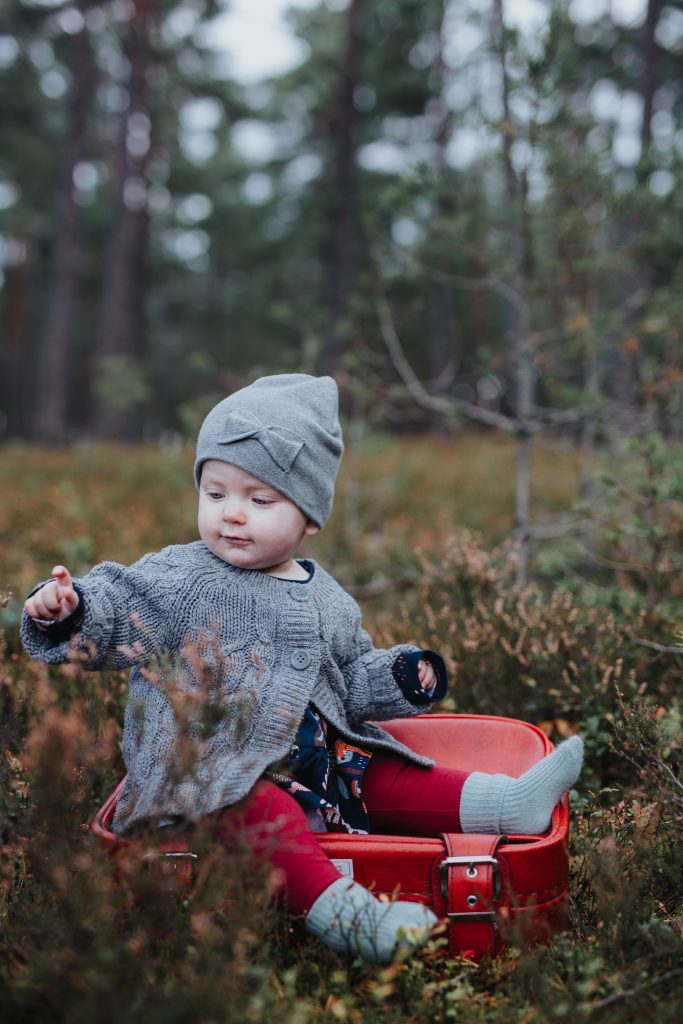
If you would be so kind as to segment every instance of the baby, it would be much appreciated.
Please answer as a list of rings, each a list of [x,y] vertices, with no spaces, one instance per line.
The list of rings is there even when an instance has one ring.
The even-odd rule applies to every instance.
[[[290,374],[264,377],[222,401],[208,414],[197,439],[195,479],[199,491],[198,540],[146,555],[129,567],[106,561],[76,581],[62,565],[26,599],[21,635],[28,654],[52,664],[79,656],[90,669],[131,667],[123,742],[127,775],[112,827],[118,834],[132,834],[141,827],[208,821],[216,837],[228,847],[239,834],[257,856],[279,871],[289,911],[304,917],[305,927],[333,949],[388,963],[399,946],[417,947],[437,920],[428,907],[412,902],[381,903],[366,888],[340,875],[315,838],[315,830],[433,835],[443,832],[540,833],[548,827],[554,806],[579,775],[582,758],[581,739],[571,738],[519,778],[441,768],[397,741],[373,722],[419,713],[445,696],[448,678],[440,655],[408,645],[378,650],[362,627],[359,606],[316,561],[296,557],[301,540],[320,531],[329,516],[342,449],[336,384],[331,378]],[[196,709],[183,724],[177,713],[179,692]]]

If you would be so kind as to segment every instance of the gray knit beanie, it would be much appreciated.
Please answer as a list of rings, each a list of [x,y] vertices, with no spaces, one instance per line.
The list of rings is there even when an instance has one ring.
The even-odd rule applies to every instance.
[[[296,373],[263,377],[226,398],[214,407],[206,418],[199,432],[194,473],[199,488],[202,463],[214,459],[235,465],[279,491],[292,501],[318,526],[323,526],[331,511],[335,483],[343,447],[338,411],[338,390],[333,378]]]

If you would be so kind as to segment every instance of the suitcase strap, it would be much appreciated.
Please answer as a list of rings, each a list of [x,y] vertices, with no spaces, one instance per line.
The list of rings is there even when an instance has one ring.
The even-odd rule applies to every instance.
[[[494,955],[498,950],[498,909],[502,891],[501,866],[495,855],[499,846],[506,840],[505,836],[495,835],[443,833],[439,837],[444,843],[446,856],[437,859],[432,866],[431,877],[435,910],[439,917],[447,919],[448,925],[449,951],[452,956],[467,956],[477,959],[485,955]]]

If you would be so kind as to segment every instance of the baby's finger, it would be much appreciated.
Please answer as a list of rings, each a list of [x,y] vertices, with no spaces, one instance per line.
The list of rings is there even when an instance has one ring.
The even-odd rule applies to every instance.
[[[59,598],[62,610],[71,613],[78,605],[79,599],[73,587],[72,578],[69,572],[64,566],[58,565],[53,568],[52,573],[56,583]]]
[[[430,663],[421,660],[418,664],[418,675],[422,689],[430,689],[435,680],[435,675],[433,667]]]
[[[39,598],[50,615],[58,615],[62,609],[62,605],[59,588],[53,584],[47,584],[45,588],[39,592]]]
[[[61,608],[56,592],[56,588],[49,584],[27,600],[25,607],[30,617],[42,619],[54,619],[59,615]]]
[[[66,590],[72,590],[72,578],[67,568],[61,565],[56,565],[52,570],[51,574],[57,582],[60,587]]]
[[[63,605],[70,614],[79,605],[79,598],[76,592],[72,589],[62,595],[62,599]]]
[[[39,618],[40,616],[37,609],[36,604],[33,598],[28,598],[24,604],[24,610],[29,617],[34,618]]]

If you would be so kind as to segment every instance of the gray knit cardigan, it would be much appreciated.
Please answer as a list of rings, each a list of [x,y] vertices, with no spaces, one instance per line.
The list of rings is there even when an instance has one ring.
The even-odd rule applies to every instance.
[[[288,754],[309,702],[345,737],[372,750],[398,752],[417,765],[433,765],[368,721],[415,715],[423,709],[406,700],[391,671],[398,655],[417,650],[409,645],[377,650],[361,626],[358,604],[316,563],[312,579],[305,585],[230,566],[199,541],[145,555],[130,567],[104,561],[75,583],[82,595],[82,619],[73,637],[57,641],[23,614],[21,639],[29,655],[48,663],[63,663],[76,655],[91,669],[132,667],[122,746],[128,776],[113,819],[113,830],[122,834],[137,822],[178,814],[192,820],[244,798],[265,770]]]

